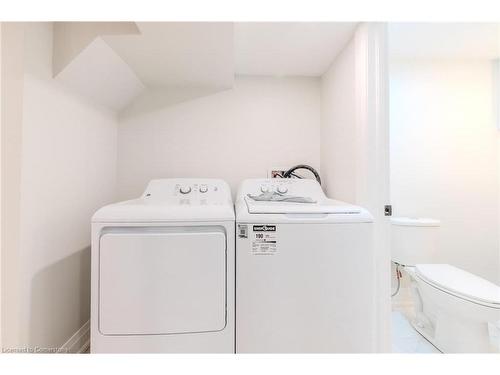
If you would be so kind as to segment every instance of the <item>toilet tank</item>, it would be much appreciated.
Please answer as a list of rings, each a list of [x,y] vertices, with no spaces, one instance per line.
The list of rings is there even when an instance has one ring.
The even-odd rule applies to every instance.
[[[434,219],[424,218],[393,217],[391,220],[391,253],[392,261],[402,265],[411,266],[418,264],[435,263],[436,252],[437,250],[440,221]]]

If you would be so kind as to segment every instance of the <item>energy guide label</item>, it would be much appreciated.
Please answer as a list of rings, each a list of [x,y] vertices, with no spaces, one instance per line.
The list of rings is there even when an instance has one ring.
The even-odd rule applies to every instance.
[[[277,251],[277,236],[276,225],[253,225],[252,240],[252,246],[251,250],[253,255],[274,255]]]

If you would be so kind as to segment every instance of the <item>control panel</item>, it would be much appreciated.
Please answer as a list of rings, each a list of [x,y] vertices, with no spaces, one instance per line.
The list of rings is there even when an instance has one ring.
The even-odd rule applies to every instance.
[[[164,179],[160,180],[152,180],[149,184],[144,193],[142,198],[157,204],[163,202],[172,205],[221,205],[231,203],[231,194],[228,185],[224,181],[216,179]]]
[[[196,194],[200,194],[206,196],[210,195],[217,192],[219,188],[216,184],[204,183],[199,183],[193,182],[195,183],[180,183],[176,184],[174,190],[176,195],[177,191],[180,195],[191,196]]]
[[[272,179],[254,179],[245,181],[241,188],[241,192],[244,195],[250,194],[255,195],[272,192],[285,195],[308,197],[318,200],[325,198],[322,188],[316,180],[308,179],[286,179],[274,178]]]
[[[280,184],[276,185],[276,184],[271,185],[267,184],[263,184],[260,186],[260,190],[262,193],[266,193],[274,191],[279,193],[281,194],[285,194],[287,193],[289,189],[288,188],[285,184]]]

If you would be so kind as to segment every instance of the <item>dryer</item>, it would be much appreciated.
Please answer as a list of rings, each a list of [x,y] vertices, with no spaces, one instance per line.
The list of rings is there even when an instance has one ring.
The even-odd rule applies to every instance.
[[[234,210],[229,187],[224,181],[213,179],[163,179],[151,181],[140,198],[103,207],[92,217],[91,331],[91,352],[147,352],[234,352]]]
[[[364,208],[327,198],[316,181],[303,179],[255,179],[244,181],[238,190],[236,204],[236,312],[236,352],[314,352],[375,352],[375,300],[374,258],[372,242],[372,215]]]

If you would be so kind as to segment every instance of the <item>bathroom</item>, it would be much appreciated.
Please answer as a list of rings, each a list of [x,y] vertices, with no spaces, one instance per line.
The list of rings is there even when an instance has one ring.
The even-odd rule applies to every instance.
[[[420,259],[415,262],[450,264],[496,284],[500,284],[499,219],[499,181],[500,129],[498,89],[500,85],[498,73],[499,55],[498,24],[426,24],[396,23],[389,26],[390,64],[390,192],[394,223],[397,217],[428,218],[427,222],[421,220],[420,225],[439,225],[436,248],[428,260]],[[393,349],[397,351],[436,351],[420,335],[414,333],[408,323],[414,319],[414,307],[408,275],[404,271],[401,288],[392,299],[393,313]],[[498,328],[490,324],[490,339],[498,346]],[[393,263],[392,289],[394,294],[397,288],[396,268]],[[400,225],[392,225],[392,231],[404,228]],[[408,40],[412,41],[410,49]]]
[[[100,207],[140,197],[151,180],[174,178],[219,178],[228,183],[234,203],[244,179],[269,179],[274,171],[282,171],[299,164],[311,165],[321,176],[321,187],[326,196],[364,208],[373,216],[373,242],[358,271],[369,264],[369,272],[355,277],[364,285],[370,311],[353,310],[350,319],[359,323],[351,328],[352,337],[367,328],[370,342],[347,342],[334,352],[419,353],[445,353],[412,327],[416,307],[409,275],[413,264],[391,263],[391,236],[398,218],[428,218],[440,223],[435,258],[418,262],[453,266],[500,286],[500,123],[499,24],[434,24],[359,22],[126,22],[1,22],[2,84],[2,246],[1,343],[5,353],[42,351],[78,353],[94,352],[90,346],[91,293],[91,218]],[[500,352],[500,335],[496,323],[487,323],[492,352]],[[345,292],[359,286],[345,283]],[[346,264],[352,264],[354,257],[346,257]]]

